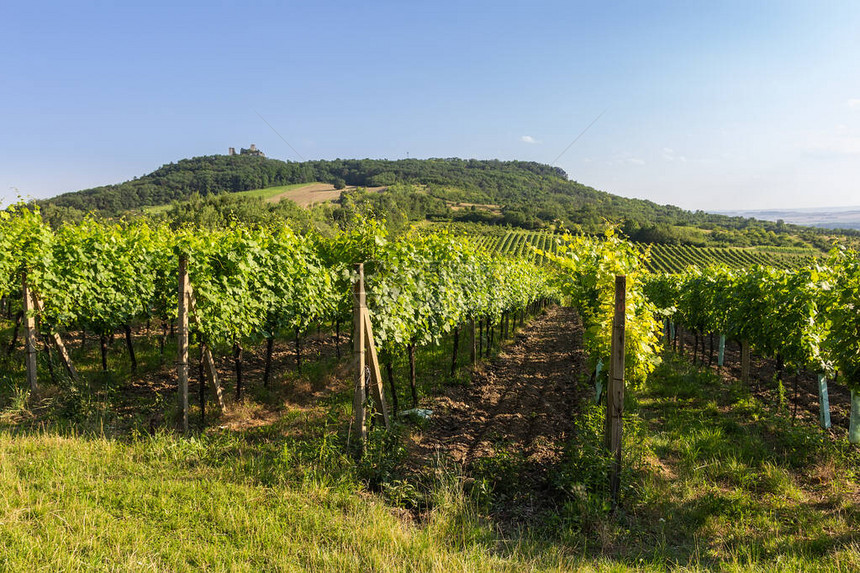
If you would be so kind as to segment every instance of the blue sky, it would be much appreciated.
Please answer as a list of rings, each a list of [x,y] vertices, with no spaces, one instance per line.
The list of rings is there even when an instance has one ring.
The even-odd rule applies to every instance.
[[[0,0],[0,199],[7,204],[18,195],[40,197],[130,179],[182,158],[220,153],[254,143],[273,158],[300,160],[257,114],[261,115],[306,159],[333,158],[476,157],[552,162],[591,121],[604,114],[557,162],[575,180],[612,193],[705,210],[860,205],[860,2],[724,1],[618,2],[221,2],[26,3]]]

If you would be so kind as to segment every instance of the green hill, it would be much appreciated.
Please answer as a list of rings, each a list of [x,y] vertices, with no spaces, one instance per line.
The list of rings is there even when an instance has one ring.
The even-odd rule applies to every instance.
[[[141,209],[145,207],[169,204],[174,201],[184,201],[196,193],[203,196],[265,188],[314,180],[307,169],[301,164],[290,163],[251,155],[217,155],[187,159],[165,165],[147,175],[122,183],[63,194],[43,202],[49,205],[83,211],[95,211],[104,216],[115,216],[127,211]]]
[[[594,233],[610,221],[620,224],[624,232],[634,240],[651,243],[706,245],[773,245],[789,247],[827,247],[832,231],[682,209],[645,200],[627,198],[603,192],[569,179],[562,169],[533,162],[446,158],[392,160],[322,160],[293,163],[251,155],[213,155],[183,160],[163,166],[149,174],[127,182],[64,194],[41,203],[54,221],[79,217],[86,211],[109,217],[142,212],[144,208],[227,194],[316,181],[330,183],[337,187],[388,187],[387,192],[374,194],[350,193],[350,208],[383,215],[400,209],[408,219],[473,222],[533,229],[562,228]]]

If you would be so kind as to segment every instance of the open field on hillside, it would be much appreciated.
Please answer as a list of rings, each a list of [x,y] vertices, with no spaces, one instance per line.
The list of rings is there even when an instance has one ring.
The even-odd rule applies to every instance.
[[[343,189],[335,189],[334,185],[326,183],[314,183],[310,184],[301,184],[244,192],[249,195],[262,197],[268,202],[278,202],[285,199],[291,200],[301,207],[307,207],[313,204],[335,201],[339,199],[343,192],[355,190],[355,186],[349,186]],[[385,187],[371,187],[366,190],[373,192],[378,192],[385,189]]]
[[[301,207],[308,207],[313,204],[337,201],[343,192],[357,189],[357,187],[349,186],[339,190],[334,188],[333,184],[318,183],[303,183],[265,188],[231,193],[231,196],[259,198],[270,203],[275,203],[285,199],[291,200]],[[171,208],[170,204],[144,207],[143,211],[149,215],[167,212]],[[371,187],[363,189],[373,192],[380,192],[387,187]]]
[[[271,187],[239,192],[235,193],[236,196],[257,197],[269,201],[286,193],[304,188],[323,184],[315,183],[299,183],[297,184]]]
[[[464,202],[454,201],[444,201],[452,211],[456,211],[472,209],[473,207],[478,210],[485,211],[498,215],[502,214],[503,205],[494,204],[481,204]]]

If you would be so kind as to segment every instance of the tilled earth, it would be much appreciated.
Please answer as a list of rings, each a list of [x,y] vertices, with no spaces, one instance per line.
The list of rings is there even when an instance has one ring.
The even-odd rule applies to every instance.
[[[493,467],[496,462],[515,473],[519,490],[545,490],[553,467],[561,460],[565,445],[569,442],[581,400],[593,393],[588,384],[586,358],[582,342],[582,323],[571,308],[552,307],[528,324],[496,358],[475,370],[470,384],[448,388],[443,395],[434,399],[431,408],[433,413],[429,427],[415,437],[415,454],[426,461],[436,459],[442,454],[463,467],[467,474],[480,467]],[[511,461],[502,465],[501,459]]]

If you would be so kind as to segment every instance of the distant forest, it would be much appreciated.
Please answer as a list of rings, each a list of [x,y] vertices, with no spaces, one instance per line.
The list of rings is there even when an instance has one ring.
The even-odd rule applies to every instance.
[[[682,209],[645,200],[630,199],[603,192],[571,180],[562,169],[534,162],[464,159],[409,159],[393,161],[373,159],[289,162],[244,154],[203,156],[165,165],[148,175],[127,182],[65,194],[41,202],[45,215],[53,222],[78,219],[90,212],[107,217],[133,215],[144,207],[190,201],[207,203],[213,209],[250,212],[248,206],[239,208],[235,201],[214,197],[235,192],[306,182],[328,182],[338,187],[389,187],[385,193],[347,193],[339,206],[329,209],[326,216],[333,221],[346,221],[351,214],[362,212],[408,220],[465,221],[525,228],[562,228],[590,233],[604,228],[607,220],[618,224],[630,238],[646,243],[805,246],[826,247],[832,231]],[[173,211],[188,216],[190,211],[174,204]],[[277,209],[261,204],[258,209]]]

